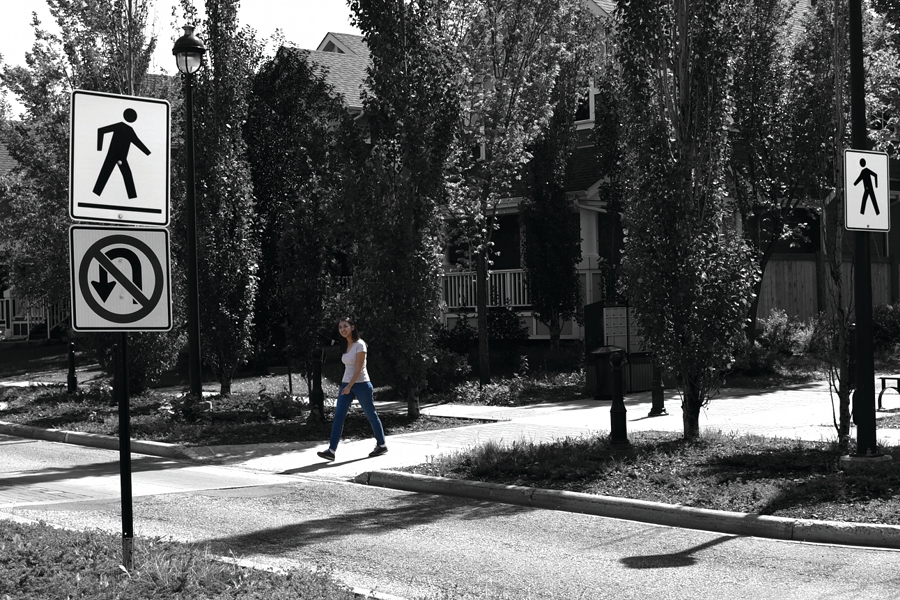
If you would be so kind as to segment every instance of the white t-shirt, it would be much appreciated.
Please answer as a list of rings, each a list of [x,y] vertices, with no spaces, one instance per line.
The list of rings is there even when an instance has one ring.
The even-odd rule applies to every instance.
[[[366,366],[367,364],[367,344],[361,339],[351,344],[346,353],[343,354],[341,359],[345,367],[342,383],[349,383],[355,375],[356,369],[357,354],[361,352],[366,354],[360,375],[357,379],[355,383],[366,382],[370,381]]]

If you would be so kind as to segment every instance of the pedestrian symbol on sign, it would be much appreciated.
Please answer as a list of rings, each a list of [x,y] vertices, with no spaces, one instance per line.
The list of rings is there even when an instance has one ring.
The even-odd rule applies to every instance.
[[[878,187],[878,175],[870,169],[866,168],[866,161],[864,158],[859,161],[860,166],[863,167],[853,185],[855,186],[861,182],[863,183],[864,191],[860,210],[860,214],[865,214],[866,205],[870,198],[876,215],[880,214],[874,189]]]
[[[101,196],[106,185],[115,167],[119,168],[125,184],[128,198],[135,199],[137,195],[131,169],[128,163],[128,154],[132,144],[139,148],[147,157],[152,153],[141,141],[128,123],[134,123],[137,119],[137,112],[129,107],[122,115],[126,122],[121,122],[99,128],[97,132],[97,151],[103,151],[104,136],[108,133],[112,134],[106,157],[93,190],[94,195]]]

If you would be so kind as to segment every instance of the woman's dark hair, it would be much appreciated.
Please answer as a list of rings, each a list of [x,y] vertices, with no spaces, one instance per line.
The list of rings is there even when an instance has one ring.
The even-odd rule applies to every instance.
[[[355,323],[351,318],[347,317],[339,318],[338,325],[342,322],[347,322],[351,327],[351,337],[354,343],[360,340],[360,335]],[[344,354],[349,349],[350,343],[345,340],[342,335],[341,338],[345,342],[344,347]]]

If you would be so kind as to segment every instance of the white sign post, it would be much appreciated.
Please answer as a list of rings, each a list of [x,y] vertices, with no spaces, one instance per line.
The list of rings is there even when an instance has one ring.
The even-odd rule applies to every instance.
[[[126,332],[171,330],[172,324],[169,247],[169,235],[167,229],[94,227],[70,226],[70,243],[72,306],[72,328],[77,331],[115,331]]]
[[[845,227],[849,230],[877,232],[886,232],[890,230],[889,163],[887,153],[856,150],[846,150],[844,154],[845,204]]]
[[[71,96],[70,171],[70,217],[77,220],[168,226],[169,221],[169,195],[170,109],[168,101],[77,90]]]

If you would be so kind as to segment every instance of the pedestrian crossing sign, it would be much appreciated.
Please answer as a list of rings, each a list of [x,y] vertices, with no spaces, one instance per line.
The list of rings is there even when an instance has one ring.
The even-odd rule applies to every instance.
[[[75,89],[71,96],[70,119],[70,218],[77,220],[167,226],[169,222],[170,107],[167,101],[157,99],[109,94]]]
[[[845,209],[845,227],[849,230],[877,232],[886,232],[890,230],[890,196],[889,161],[886,153],[856,150],[844,150]]]

